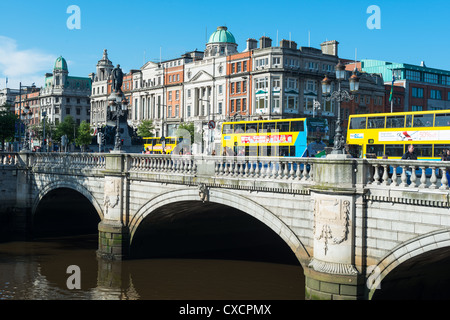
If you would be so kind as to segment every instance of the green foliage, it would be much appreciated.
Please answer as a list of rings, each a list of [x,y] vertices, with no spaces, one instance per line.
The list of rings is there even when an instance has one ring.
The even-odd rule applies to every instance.
[[[57,141],[61,141],[61,137],[65,135],[67,135],[68,139],[68,143],[72,143],[75,141],[75,137],[77,136],[78,127],[77,127],[73,117],[69,115],[64,118],[64,121],[59,123],[56,128],[55,132],[53,136],[53,139]]]
[[[14,139],[15,129],[15,124],[18,119],[18,118],[14,113],[10,111],[12,107],[8,104],[3,104],[5,105],[0,106],[0,140],[3,149],[3,146],[5,141]]]
[[[137,129],[137,135],[141,137],[153,137],[155,128],[152,120],[143,120]]]
[[[78,133],[76,139],[75,137],[75,142],[77,146],[81,146],[81,147],[84,152],[84,147],[88,145],[92,142],[92,138],[90,130],[90,126],[86,121],[82,121],[78,129]]]

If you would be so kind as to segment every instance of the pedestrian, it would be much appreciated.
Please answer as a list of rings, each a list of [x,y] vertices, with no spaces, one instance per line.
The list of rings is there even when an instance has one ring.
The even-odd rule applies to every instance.
[[[402,157],[401,159],[404,160],[417,160],[417,155],[415,152],[414,147],[411,143],[408,147],[408,149]],[[411,181],[410,182],[411,173],[412,175],[411,169],[407,169],[406,171],[407,179],[407,184],[409,185]]]
[[[415,152],[414,145],[410,144],[408,147],[408,149],[402,157],[401,159],[406,160],[417,160],[417,154]]]

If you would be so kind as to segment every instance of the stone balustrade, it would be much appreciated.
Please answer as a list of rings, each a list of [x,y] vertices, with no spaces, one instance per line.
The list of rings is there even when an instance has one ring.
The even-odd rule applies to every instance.
[[[0,152],[0,166],[14,166],[18,164],[18,155],[17,153],[9,152]]]

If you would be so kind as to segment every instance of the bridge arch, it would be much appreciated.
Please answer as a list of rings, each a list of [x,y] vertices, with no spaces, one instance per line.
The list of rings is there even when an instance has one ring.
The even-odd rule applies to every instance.
[[[382,284],[383,280],[397,268],[404,263],[413,259],[423,254],[425,254],[438,249],[450,248],[450,229],[442,229],[423,235],[417,237],[405,242],[398,246],[382,259],[373,270],[373,271],[368,277],[375,281],[376,284]],[[376,291],[376,286],[374,285],[369,292],[369,299],[372,299]]]
[[[263,223],[269,228],[281,237],[281,238],[289,247],[296,256],[300,263],[309,259],[310,255],[295,233],[280,219],[273,213],[256,202],[248,198],[226,190],[227,189],[214,189],[209,191],[209,202],[232,207],[252,216]],[[176,202],[187,201],[200,201],[198,189],[187,189],[171,191],[157,195],[142,206],[130,221],[130,244],[133,240],[133,238],[140,224],[146,217],[159,208]]]
[[[101,220],[103,220],[103,216],[104,216],[102,207],[97,200],[87,188],[80,184],[72,181],[59,180],[55,181],[49,183],[42,188],[38,188],[38,192],[33,201],[31,210],[32,216],[34,216],[41,200],[48,194],[52,191],[58,189],[65,188],[73,190],[78,192],[84,196],[94,207]]]

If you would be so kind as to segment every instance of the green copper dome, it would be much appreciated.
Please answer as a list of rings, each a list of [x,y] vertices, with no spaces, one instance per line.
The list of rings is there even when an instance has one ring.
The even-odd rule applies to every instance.
[[[218,29],[210,36],[208,43],[232,43],[236,44],[236,42],[234,36],[227,29],[227,27],[221,26],[216,28]]]
[[[61,56],[57,58],[54,66],[54,70],[61,70],[68,71],[67,63],[65,59]]]

